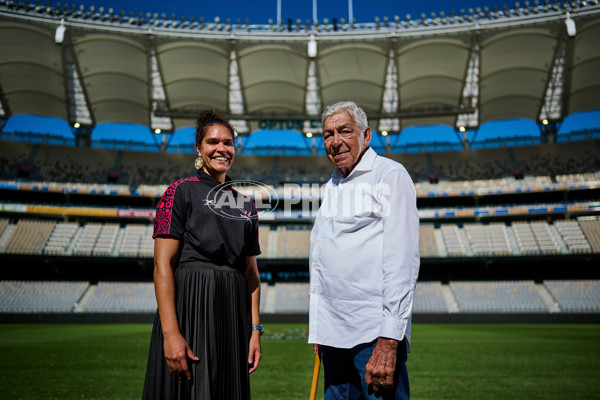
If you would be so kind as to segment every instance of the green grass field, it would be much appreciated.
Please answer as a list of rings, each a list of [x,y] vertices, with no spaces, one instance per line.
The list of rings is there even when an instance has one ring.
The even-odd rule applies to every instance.
[[[408,360],[412,399],[551,399],[600,399],[600,325],[566,324],[414,324],[413,329],[413,351]],[[151,326],[147,324],[1,324],[0,329],[0,399],[63,399],[140,399]],[[306,325],[269,324],[263,342],[263,360],[259,369],[251,378],[253,399],[308,399],[314,359],[311,346],[306,343]],[[322,396],[322,379],[317,392]]]

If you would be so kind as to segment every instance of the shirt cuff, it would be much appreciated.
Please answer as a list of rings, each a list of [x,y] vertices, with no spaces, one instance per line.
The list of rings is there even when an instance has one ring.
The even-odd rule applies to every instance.
[[[408,322],[406,319],[400,319],[389,317],[383,317],[382,325],[381,325],[379,337],[383,337],[393,339],[400,341],[404,339],[406,329]]]

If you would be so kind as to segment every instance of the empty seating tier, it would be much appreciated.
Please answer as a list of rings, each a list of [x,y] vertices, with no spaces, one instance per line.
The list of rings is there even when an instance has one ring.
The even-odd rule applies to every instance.
[[[600,312],[600,280],[561,280],[557,281],[545,281],[544,283],[558,303],[561,311],[568,312]]]
[[[442,293],[443,289],[441,282],[418,282],[416,286],[414,298],[413,312],[420,313],[448,313],[448,307]]]
[[[491,255],[500,256],[504,256],[512,254],[512,251],[505,224],[494,223],[496,224],[485,225],[481,224],[465,224],[464,228],[474,256],[486,256]]]
[[[549,308],[544,302],[537,289],[533,281],[500,281],[498,282],[450,282],[450,286],[458,303],[459,308],[461,312],[479,312],[483,313],[496,312],[510,312],[514,313],[529,312],[548,312]]]
[[[100,282],[93,289],[81,309],[81,311],[88,312],[104,312],[108,313],[121,312],[155,312],[157,308],[153,283],[137,283],[115,282]]]
[[[152,238],[153,229],[153,225],[129,224],[123,229],[123,237],[119,246],[119,254],[123,257],[153,257],[154,242]]]
[[[591,252],[591,247],[582,230],[579,224],[576,220],[564,221],[556,221],[554,224],[571,253],[587,253]]]
[[[87,282],[43,282],[21,281],[0,281],[0,312],[5,313],[31,313],[62,312],[72,312],[77,302],[82,296],[89,285]]]
[[[23,220],[19,220],[5,250],[6,253],[13,254],[26,254],[37,255],[42,254],[45,245],[52,232],[56,222],[52,221]]]
[[[72,241],[79,227],[79,225],[75,223],[64,223],[58,222],[55,226],[49,238],[44,247],[44,254],[49,255],[67,255],[69,246],[72,244]]]
[[[288,225],[286,226],[279,226],[277,229],[277,241],[276,258],[288,258],[292,259],[303,258],[308,258],[311,226],[307,225]]]
[[[419,247],[420,257],[438,257],[438,250],[436,241],[435,236],[435,229],[434,225],[430,224],[421,224],[419,228],[420,232],[419,243]]]
[[[600,217],[583,217],[578,219],[578,221],[582,230],[586,237],[594,253],[600,252]]]

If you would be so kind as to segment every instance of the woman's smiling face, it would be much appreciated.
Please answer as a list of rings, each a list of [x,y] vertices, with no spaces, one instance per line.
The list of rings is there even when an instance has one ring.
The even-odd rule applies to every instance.
[[[235,156],[235,151],[234,138],[228,128],[222,125],[215,124],[208,127],[201,143],[200,147],[197,147],[198,155],[202,158],[204,171],[221,182],[224,182],[225,176],[227,172],[231,167]]]

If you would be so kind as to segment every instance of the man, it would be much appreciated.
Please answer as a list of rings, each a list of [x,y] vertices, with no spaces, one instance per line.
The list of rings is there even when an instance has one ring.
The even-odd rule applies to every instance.
[[[310,238],[310,313],[309,342],[314,344],[315,352],[322,349],[325,383],[325,399],[409,399],[408,377],[405,363],[410,347],[411,317],[414,290],[419,269],[419,254],[418,249],[419,223],[414,186],[408,173],[401,164],[380,156],[369,146],[372,134],[364,111],[352,102],[340,102],[327,106],[322,116],[324,145],[328,158],[336,167],[327,186]]]

